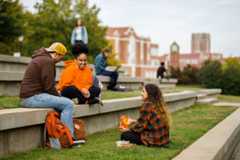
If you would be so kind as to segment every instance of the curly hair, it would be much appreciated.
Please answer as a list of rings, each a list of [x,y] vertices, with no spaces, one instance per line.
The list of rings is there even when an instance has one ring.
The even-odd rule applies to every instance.
[[[166,105],[164,101],[163,95],[160,89],[157,85],[153,84],[146,84],[144,87],[148,95],[148,99],[147,97],[146,101],[151,102],[154,106],[156,110],[158,113],[163,115],[163,120],[166,124],[169,127],[171,123],[171,118]]]
[[[88,53],[87,45],[83,43],[76,43],[76,44],[72,46],[72,54],[74,57],[78,57],[79,55],[79,54],[83,53],[87,55]]]

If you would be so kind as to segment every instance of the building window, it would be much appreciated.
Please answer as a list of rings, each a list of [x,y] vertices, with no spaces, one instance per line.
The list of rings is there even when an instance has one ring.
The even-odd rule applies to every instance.
[[[151,48],[150,54],[153,55],[157,56],[159,54],[158,49],[159,48]]]

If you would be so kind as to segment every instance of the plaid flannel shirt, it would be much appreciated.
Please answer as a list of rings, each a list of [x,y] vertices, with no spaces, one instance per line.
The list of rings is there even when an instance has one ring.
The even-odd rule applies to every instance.
[[[165,124],[163,122],[161,119],[162,119],[162,115],[158,113],[151,102],[145,102],[141,108],[140,109],[140,116],[135,124],[131,127],[130,128],[131,130],[140,134],[141,140],[143,143],[143,144],[151,146],[151,145],[155,145],[159,146],[170,143],[169,142],[169,127]]]

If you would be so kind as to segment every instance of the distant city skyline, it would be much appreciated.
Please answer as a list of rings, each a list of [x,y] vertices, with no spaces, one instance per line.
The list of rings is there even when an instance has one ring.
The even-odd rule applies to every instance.
[[[185,1],[171,0],[167,1],[161,0],[154,0],[150,1],[140,0],[123,0],[119,1],[115,0],[89,0],[90,4],[95,4],[101,9],[99,17],[103,24],[109,26],[130,26],[134,28],[136,32],[142,36],[149,37],[151,38],[152,42],[159,44],[159,52],[162,54],[169,52],[169,48],[172,42],[175,41],[180,45],[180,52],[185,53],[191,52],[191,33],[209,33],[211,36],[211,52],[224,53],[224,56],[240,56],[240,45],[237,44],[240,42],[240,21],[239,23],[240,15],[240,1],[236,0],[210,0],[212,1],[204,0],[200,1],[194,0]],[[24,5],[26,9],[33,10],[33,5],[37,2],[41,2],[41,0],[20,0]]]

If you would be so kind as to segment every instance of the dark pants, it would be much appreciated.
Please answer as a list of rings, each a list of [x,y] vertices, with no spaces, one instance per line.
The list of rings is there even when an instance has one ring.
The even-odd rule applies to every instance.
[[[81,40],[75,40],[75,45],[78,44],[80,48],[79,48],[78,52],[80,53],[84,52],[82,53],[88,53],[89,52],[88,45],[86,44]]]
[[[115,90],[114,89],[117,83],[118,76],[118,72],[116,71],[109,71],[105,70],[103,71],[102,71],[100,75],[109,76],[110,77],[110,81],[108,87],[107,85],[107,89],[111,90]]]
[[[162,74],[158,75],[161,77],[162,80],[164,78],[164,74]]]
[[[143,144],[140,137],[140,134],[132,131],[125,131],[127,132],[123,132],[121,135],[121,140],[129,141],[131,143],[140,145]]]
[[[89,88],[90,96],[89,98],[85,98],[81,92],[75,87],[74,86],[70,86],[65,88],[64,88],[62,92],[61,93],[62,96],[65,97],[66,97],[70,99],[76,98],[78,99],[78,103],[81,104],[85,104],[87,100],[92,99],[96,97],[99,97],[100,92],[100,88],[93,86]]]

